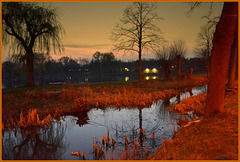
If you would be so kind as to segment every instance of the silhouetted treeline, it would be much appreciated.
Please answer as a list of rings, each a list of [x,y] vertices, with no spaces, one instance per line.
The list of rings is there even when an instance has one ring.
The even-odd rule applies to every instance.
[[[139,76],[138,75],[138,60],[134,61],[129,61],[125,62],[117,59],[115,57],[112,53],[103,53],[97,52],[93,55],[93,59],[90,61],[86,59],[72,59],[68,57],[63,57],[57,60],[55,60],[48,58],[43,61],[35,61],[35,81],[37,85],[61,84],[70,83],[76,84],[100,82],[126,81],[126,77],[128,78],[127,80],[137,80]],[[10,61],[6,61],[2,63],[2,80],[3,88],[22,86],[26,84],[27,78],[26,63],[20,63],[12,60]],[[207,64],[205,60],[199,58],[183,59],[182,62],[181,69],[183,73],[187,71],[192,67],[194,69],[193,74],[200,73],[207,73]],[[157,60],[151,59],[145,60],[143,59],[142,63],[143,75],[150,75],[143,72],[146,68],[151,69],[155,68],[159,71],[154,75],[160,78],[164,78],[164,72],[163,67],[158,64]],[[173,77],[177,76],[177,70],[176,65],[173,64],[171,67],[172,75]]]

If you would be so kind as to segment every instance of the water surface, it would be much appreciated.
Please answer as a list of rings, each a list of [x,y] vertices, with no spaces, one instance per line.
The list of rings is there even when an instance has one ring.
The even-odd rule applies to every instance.
[[[36,159],[40,160],[45,159],[55,159],[78,160],[79,156],[72,156],[71,152],[82,151],[85,155],[87,160],[96,159],[95,155],[93,153],[93,142],[101,145],[100,139],[102,138],[103,134],[111,136],[116,140],[115,146],[108,147],[104,146],[104,159],[120,159],[120,155],[125,148],[124,144],[126,134],[127,134],[130,145],[133,149],[133,141],[138,140],[140,145],[139,149],[144,151],[147,145],[151,155],[161,146],[163,139],[171,139],[174,132],[178,130],[179,126],[177,124],[178,119],[190,116],[185,115],[180,115],[176,112],[167,110],[163,101],[159,101],[152,104],[150,108],[145,108],[141,109],[135,108],[124,108],[120,109],[110,108],[106,108],[105,110],[93,108],[84,116],[79,117],[73,116],[67,116],[59,121],[54,121],[48,129],[34,129],[24,134],[18,127],[18,131],[10,130],[4,130],[2,140],[2,155],[3,159]],[[205,85],[200,87],[194,88],[181,93],[177,96],[172,98],[167,106],[171,106],[179,102],[179,98],[182,99],[205,92],[207,87]],[[140,130],[144,130],[144,134],[140,133]],[[153,131],[155,137],[153,139]],[[144,152],[142,156],[145,156]]]

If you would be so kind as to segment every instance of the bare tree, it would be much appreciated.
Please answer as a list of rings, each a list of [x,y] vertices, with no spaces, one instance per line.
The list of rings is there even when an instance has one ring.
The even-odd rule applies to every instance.
[[[210,70],[210,58],[211,54],[212,44],[213,35],[215,31],[215,28],[207,23],[207,24],[201,27],[201,31],[198,33],[197,42],[197,47],[195,48],[195,52],[197,56],[198,57],[203,59],[207,61],[207,75],[209,78]]]
[[[219,17],[211,17],[212,11],[213,10],[210,10],[207,16],[203,16],[202,18],[207,19],[207,23],[205,25],[201,26],[200,32],[198,33],[197,40],[197,45],[194,52],[196,53],[197,57],[201,58],[207,61],[207,75],[209,78],[210,70],[210,60],[212,47],[212,43],[213,35],[215,31],[217,22],[219,21]]]
[[[157,6],[156,3],[142,2],[134,2],[133,4],[124,10],[123,18],[121,19],[120,20],[121,24],[118,24],[115,28],[112,33],[112,40],[117,43],[115,46],[115,50],[122,50],[126,52],[130,51],[134,51],[138,53],[139,59],[139,79],[141,83],[142,73],[142,53],[143,49],[151,49],[155,46],[158,45],[159,41],[161,41],[160,33],[160,29],[156,24],[160,19],[157,14],[154,13],[155,10]]]
[[[187,49],[185,41],[186,40],[180,39],[176,40],[175,39],[170,47],[170,52],[172,56],[174,56],[177,62],[178,72],[178,78],[181,79],[181,58],[183,58],[185,56]]]
[[[55,49],[59,49],[60,53],[63,49],[61,42],[61,37],[64,31],[60,23],[57,19],[58,15],[57,10],[49,6],[41,6],[37,3],[3,2],[2,5],[2,23],[3,43],[8,45],[10,42],[10,51],[17,51],[17,53],[27,56],[26,57],[28,75],[28,79],[27,86],[35,86],[34,75],[34,53],[45,52],[48,54],[52,47],[55,53]]]

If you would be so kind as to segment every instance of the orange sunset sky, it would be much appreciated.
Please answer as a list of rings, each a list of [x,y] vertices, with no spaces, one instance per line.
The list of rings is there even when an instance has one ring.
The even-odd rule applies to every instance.
[[[61,54],[51,54],[53,59],[57,59],[63,56],[68,56],[74,59],[83,58],[91,59],[93,54],[97,51],[104,53],[105,52],[113,52],[117,59],[120,59],[125,61],[130,60],[138,60],[138,53],[130,52],[124,55],[122,52],[113,51],[113,43],[110,39],[110,35],[116,24],[120,22],[120,18],[122,18],[124,9],[132,3],[130,2],[43,2],[47,5],[50,4],[53,6],[58,8],[61,14],[59,20],[64,28],[66,33],[63,39],[63,44],[66,50]],[[200,26],[205,24],[207,20],[200,17],[206,15],[210,5],[210,3],[205,3],[200,7],[195,9],[191,14],[187,14],[187,12],[190,8],[190,4],[183,2],[158,2],[156,13],[163,19],[158,23],[163,33],[162,36],[170,42],[175,39],[185,39],[188,49],[186,57],[194,57],[193,52],[192,52],[196,44],[197,35],[200,30]],[[213,2],[213,16],[220,16],[223,3],[221,2]],[[2,54],[2,61],[5,61],[9,55],[7,47],[3,47]],[[143,58],[154,58],[153,52],[149,51],[143,51]]]

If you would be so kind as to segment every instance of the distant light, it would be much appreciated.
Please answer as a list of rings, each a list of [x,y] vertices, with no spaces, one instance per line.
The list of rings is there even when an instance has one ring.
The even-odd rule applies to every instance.
[[[68,70],[71,71],[71,69]]]
[[[190,60],[190,58],[187,59]]]
[[[88,82],[88,78],[85,78],[85,82]]]
[[[174,66],[171,67],[174,68]]]
[[[150,71],[147,67],[144,71],[145,73],[149,73]]]
[[[88,69],[85,69],[85,71],[88,71]]]
[[[128,75],[126,78],[125,76],[125,81],[128,81],[129,79]]]
[[[145,79],[148,80],[150,79],[148,75]]]
[[[158,70],[155,68],[153,68],[152,71],[152,73],[158,73]]]
[[[127,68],[125,68],[125,71],[129,71],[129,69]]]
[[[153,79],[157,79],[157,76],[153,76]]]
[[[69,80],[71,80],[71,77],[69,77]]]

